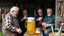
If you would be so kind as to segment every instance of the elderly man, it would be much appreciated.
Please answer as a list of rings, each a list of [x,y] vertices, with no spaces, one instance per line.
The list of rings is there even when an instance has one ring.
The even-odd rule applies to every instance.
[[[5,29],[4,27],[5,33],[4,31],[4,36],[16,36],[17,32],[18,33],[20,34],[22,31],[19,26],[18,21],[16,18],[19,10],[19,8],[15,6],[13,6],[10,10],[10,12],[9,13],[5,15],[4,21],[4,25]]]
[[[36,22],[36,27],[42,28],[40,27],[42,27],[43,17],[43,10],[42,9],[38,9],[37,11],[37,15],[35,16]]]
[[[49,34],[52,30],[51,31],[51,26],[55,27],[55,15],[52,14],[52,9],[50,8],[47,9],[47,14],[44,19],[44,23],[43,21],[42,26],[46,27],[46,30],[44,30],[44,36],[49,36]]]
[[[28,16],[28,12],[25,8],[22,12],[21,17],[19,17],[19,21],[20,25],[19,23],[21,30],[22,28],[22,33],[17,36],[23,36],[26,31],[26,27],[25,26],[26,20]]]

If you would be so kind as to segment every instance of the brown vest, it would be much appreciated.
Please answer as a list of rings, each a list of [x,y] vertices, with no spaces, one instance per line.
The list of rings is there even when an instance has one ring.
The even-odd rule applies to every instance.
[[[5,25],[6,24],[2,24],[2,31],[4,35],[5,33],[5,36],[11,36],[9,35],[14,36],[17,34],[12,32],[11,32],[7,30],[5,29],[7,29]],[[13,18],[12,21],[12,26],[15,26],[13,27],[19,28],[19,24],[17,19],[15,17],[11,17]],[[6,16],[10,16],[9,12]],[[3,22],[4,22],[4,21],[3,20]]]
[[[13,17],[12,21],[13,19],[13,25],[17,28],[19,28],[19,24],[17,19],[14,17]]]
[[[17,19],[14,17],[12,17],[12,25],[17,28],[19,28],[19,24]],[[11,16],[11,14],[9,12],[7,16]]]

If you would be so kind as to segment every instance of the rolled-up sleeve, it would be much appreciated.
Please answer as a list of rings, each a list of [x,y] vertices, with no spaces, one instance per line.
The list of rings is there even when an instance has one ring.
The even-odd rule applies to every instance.
[[[12,24],[12,22],[11,18],[12,20],[11,16],[5,16],[4,21],[4,23],[7,29],[13,32],[16,32],[16,26],[15,28]]]

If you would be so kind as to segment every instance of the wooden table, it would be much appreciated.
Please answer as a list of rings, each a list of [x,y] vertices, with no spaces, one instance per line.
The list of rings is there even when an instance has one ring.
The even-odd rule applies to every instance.
[[[58,32],[54,32],[54,36],[59,36],[59,33]],[[51,34],[50,32],[49,36],[53,36],[52,32]],[[64,32],[63,34],[62,32],[60,36],[64,36]]]
[[[40,28],[36,28],[35,34],[30,35],[29,33],[28,35],[26,31],[24,35],[25,36],[43,36],[42,31],[41,33]]]

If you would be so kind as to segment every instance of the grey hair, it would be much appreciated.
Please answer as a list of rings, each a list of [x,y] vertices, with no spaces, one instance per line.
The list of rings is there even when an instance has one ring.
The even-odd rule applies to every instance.
[[[18,7],[14,6],[10,9],[10,14],[12,11],[16,11],[16,9],[20,9]]]

